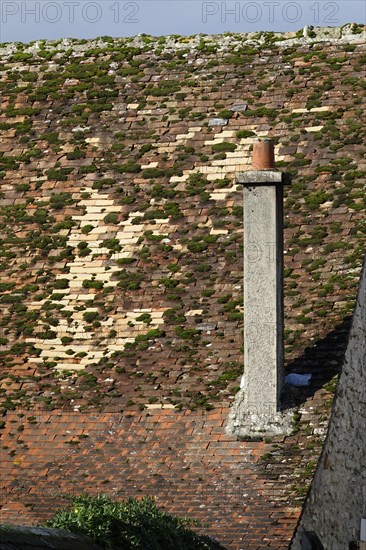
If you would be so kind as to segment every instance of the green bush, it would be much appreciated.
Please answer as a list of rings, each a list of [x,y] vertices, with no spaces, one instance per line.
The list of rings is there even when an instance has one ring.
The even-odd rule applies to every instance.
[[[52,519],[47,522],[47,527],[60,528],[73,532],[87,535],[104,549],[123,550],[141,549],[148,550],[213,550],[222,548],[218,543],[206,536],[199,535],[190,530],[187,526],[194,523],[190,520],[177,518],[159,510],[151,497],[145,497],[140,500],[130,498],[125,501],[112,501],[109,497],[104,495],[93,496],[84,495],[70,498],[72,505],[58,511]]]
[[[167,202],[164,206],[164,210],[166,215],[171,216],[175,219],[179,219],[184,217],[179,207],[179,204],[174,202]]]
[[[85,174],[98,172],[98,169],[96,165],[94,164],[90,164],[92,165],[87,165],[81,166],[79,167],[78,172],[80,174]],[[94,189],[94,184],[93,187]]]

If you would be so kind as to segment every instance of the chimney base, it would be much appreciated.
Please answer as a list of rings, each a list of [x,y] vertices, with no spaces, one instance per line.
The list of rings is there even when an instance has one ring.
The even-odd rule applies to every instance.
[[[237,394],[234,402],[230,409],[228,421],[226,428],[226,433],[230,435],[235,435],[238,439],[272,437],[280,435],[287,436],[293,435],[294,427],[294,418],[295,408],[288,408],[274,412],[270,404],[267,411],[264,405],[256,407],[247,403],[247,398],[245,390],[241,389]]]

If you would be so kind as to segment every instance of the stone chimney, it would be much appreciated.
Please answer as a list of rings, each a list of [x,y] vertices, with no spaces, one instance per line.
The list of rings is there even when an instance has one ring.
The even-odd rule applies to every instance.
[[[244,201],[244,372],[241,383],[241,388],[231,409],[227,429],[228,433],[242,437],[262,435],[266,436],[291,433],[291,413],[282,410],[281,397],[284,375],[284,324],[283,301],[283,194],[284,174],[275,170],[274,145],[273,140],[265,139],[254,142],[252,169],[238,174],[237,182],[243,185]]]

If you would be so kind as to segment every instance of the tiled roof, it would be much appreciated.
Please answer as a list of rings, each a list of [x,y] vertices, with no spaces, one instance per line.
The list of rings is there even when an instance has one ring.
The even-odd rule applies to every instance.
[[[211,415],[226,413],[238,387],[242,369],[242,193],[235,180],[236,173],[248,169],[254,137],[275,137],[277,168],[293,174],[293,184],[285,189],[285,288],[286,362],[289,369],[314,374],[311,388],[299,391],[294,400],[301,403],[298,434],[274,443],[280,447],[257,446],[266,459],[253,461],[253,476],[274,475],[273,492],[283,481],[289,501],[295,489],[297,515],[300,503],[316,461],[327,423],[334,384],[345,347],[349,317],[352,312],[365,240],[364,204],[365,48],[361,27],[352,27],[348,39],[324,41],[295,39],[281,43],[269,33],[250,40],[244,35],[118,39],[35,44],[29,49],[6,45],[1,52],[0,170],[4,221],[1,230],[3,322],[1,340],[3,410],[6,430],[4,455],[14,461],[10,420],[39,414],[52,416],[43,437],[58,433],[56,412],[77,411],[75,424],[100,414],[123,416],[123,429],[131,435],[117,443],[127,454],[138,441],[139,429],[146,436],[148,414],[169,420],[173,429],[162,449],[168,457],[178,429],[184,450],[190,445],[189,434],[181,433],[181,420],[186,414],[207,424]],[[137,470],[126,474],[129,492],[160,491],[152,473],[145,486],[141,479],[147,472],[138,448]],[[167,487],[161,501],[176,506],[184,487],[184,476],[171,493]],[[225,529],[239,545],[243,524],[235,531],[234,512],[230,511]],[[223,468],[221,452],[216,454],[214,471],[203,468],[202,479],[208,481]],[[28,507],[21,512],[19,523],[42,516],[41,508]],[[293,461],[288,478],[276,474],[286,464],[288,447]],[[256,449],[254,443],[238,443],[228,438],[234,449]],[[36,464],[44,464],[50,451],[42,446]],[[273,506],[267,479],[263,506]],[[87,445],[94,435],[77,445],[85,447],[86,460],[93,460]],[[27,470],[33,488],[36,469],[31,461]],[[150,433],[157,447],[161,438],[160,427]],[[290,535],[292,520],[288,520],[280,547]],[[232,499],[228,491],[214,518],[223,514],[223,504]],[[113,475],[121,477],[128,466],[118,467]],[[181,511],[189,515],[188,499],[183,501]],[[244,531],[257,528],[247,518]],[[151,408],[162,403],[178,410]],[[8,469],[7,484],[18,475]],[[172,472],[179,468],[179,458],[172,460]],[[233,511],[244,499],[234,496]],[[201,502],[191,509],[198,518]],[[72,490],[73,483],[64,483],[62,490]],[[90,483],[101,491],[110,486]],[[222,422],[216,428],[225,437]],[[94,423],[86,428],[97,434]],[[155,456],[151,445],[150,468]],[[70,462],[75,454],[65,453]],[[4,509],[5,518],[14,516]]]
[[[186,515],[200,520],[204,532],[213,536],[228,548],[258,548],[258,540],[269,541],[272,548],[286,548],[299,515],[299,500],[296,490],[289,491],[289,475],[299,461],[293,448],[299,437],[288,438],[285,463],[267,465],[268,453],[273,451],[271,443],[261,442],[238,442],[235,437],[226,435],[224,429],[227,413],[226,407],[211,411],[179,411],[155,409],[141,412],[121,413],[34,413],[34,419],[20,418],[14,413],[8,413],[4,440],[11,442],[3,464],[4,473],[3,480],[8,490],[1,516],[8,522],[37,523],[49,516],[54,508],[67,504],[59,493],[106,492],[117,498],[150,494],[156,495],[158,505],[181,517]]]

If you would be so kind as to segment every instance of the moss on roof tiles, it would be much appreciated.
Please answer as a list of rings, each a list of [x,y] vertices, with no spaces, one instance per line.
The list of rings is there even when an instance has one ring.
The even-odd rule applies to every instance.
[[[64,370],[74,372],[69,384],[76,385],[79,369],[114,379],[115,388],[120,391],[120,408],[135,408],[154,398],[183,407],[208,406],[231,401],[239,382],[226,377],[228,363],[242,364],[242,312],[238,303],[242,290],[242,258],[241,193],[235,182],[236,173],[249,167],[252,139],[269,135],[276,139],[277,168],[293,174],[293,185],[285,189],[285,263],[292,275],[285,280],[287,364],[297,359],[310,342],[325,335],[349,315],[352,308],[365,240],[363,182],[366,166],[362,148],[364,136],[364,43],[356,25],[339,39],[319,30],[317,37],[304,40],[293,35],[226,35],[214,37],[139,37],[124,39],[69,40],[1,46],[0,172],[2,176],[1,262],[4,279],[15,286],[4,290],[1,305],[4,316],[1,352],[4,379],[16,369],[16,379],[29,387],[24,395],[3,385],[7,405],[104,407],[110,402],[109,392],[98,386],[92,398],[80,389],[69,398],[57,376]],[[193,334],[202,323],[217,327],[189,346],[178,335]],[[46,401],[37,396],[44,376],[55,391]],[[149,327],[161,336],[138,340],[148,332],[144,323],[135,320],[149,314]],[[209,119],[224,117],[227,125],[209,126]],[[92,323],[87,323],[83,312],[96,314]],[[239,102],[249,106],[244,111],[232,109]],[[219,303],[223,295],[233,307]],[[57,291],[64,280],[68,282],[62,293]],[[13,362],[14,350],[24,350]],[[343,73],[341,79],[335,76],[335,68]],[[27,375],[29,364],[36,374]],[[36,312],[36,319],[25,321]]]

